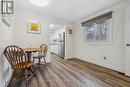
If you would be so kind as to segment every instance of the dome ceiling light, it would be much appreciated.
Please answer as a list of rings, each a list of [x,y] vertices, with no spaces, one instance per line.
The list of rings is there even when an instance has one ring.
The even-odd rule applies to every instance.
[[[35,5],[40,7],[44,7],[48,5],[49,1],[47,0],[30,0],[31,3]]]

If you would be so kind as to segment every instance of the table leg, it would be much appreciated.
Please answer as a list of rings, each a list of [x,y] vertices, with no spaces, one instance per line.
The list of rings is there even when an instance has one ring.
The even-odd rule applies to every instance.
[[[28,62],[31,62],[31,52],[27,52]]]

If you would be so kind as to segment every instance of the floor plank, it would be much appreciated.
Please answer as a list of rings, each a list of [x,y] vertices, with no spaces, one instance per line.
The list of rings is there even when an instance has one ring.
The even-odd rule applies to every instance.
[[[52,58],[52,63],[48,64],[47,68],[43,67],[36,71],[36,76],[32,78],[29,82],[29,87],[130,87],[130,78],[122,75],[118,74],[118,72],[93,64],[77,59],[64,60],[55,55],[52,54],[51,56]],[[25,87],[25,81],[23,80],[18,79],[14,79],[9,85],[8,87]]]

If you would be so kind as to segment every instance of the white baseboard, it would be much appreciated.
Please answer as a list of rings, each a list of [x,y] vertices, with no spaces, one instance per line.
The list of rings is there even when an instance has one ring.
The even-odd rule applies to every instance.
[[[102,62],[98,62],[91,60],[84,59],[78,58],[77,59],[85,60],[84,61],[92,63],[97,65],[111,69],[116,71],[123,72],[124,74],[124,69],[122,69],[122,68],[110,65],[101,63]]]

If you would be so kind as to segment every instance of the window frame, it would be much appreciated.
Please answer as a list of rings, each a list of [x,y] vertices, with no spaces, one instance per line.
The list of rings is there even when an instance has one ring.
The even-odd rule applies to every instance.
[[[84,41],[88,44],[112,44],[112,38],[113,32],[112,28],[113,30],[112,22],[112,18],[110,18],[106,20],[108,24],[107,35],[107,39],[105,40],[95,40],[95,31],[96,29],[94,29],[94,40],[87,40],[86,37],[87,36],[86,33],[86,27],[88,26],[83,26],[84,32]],[[93,24],[94,28],[95,28],[95,24],[98,22],[93,22]]]

